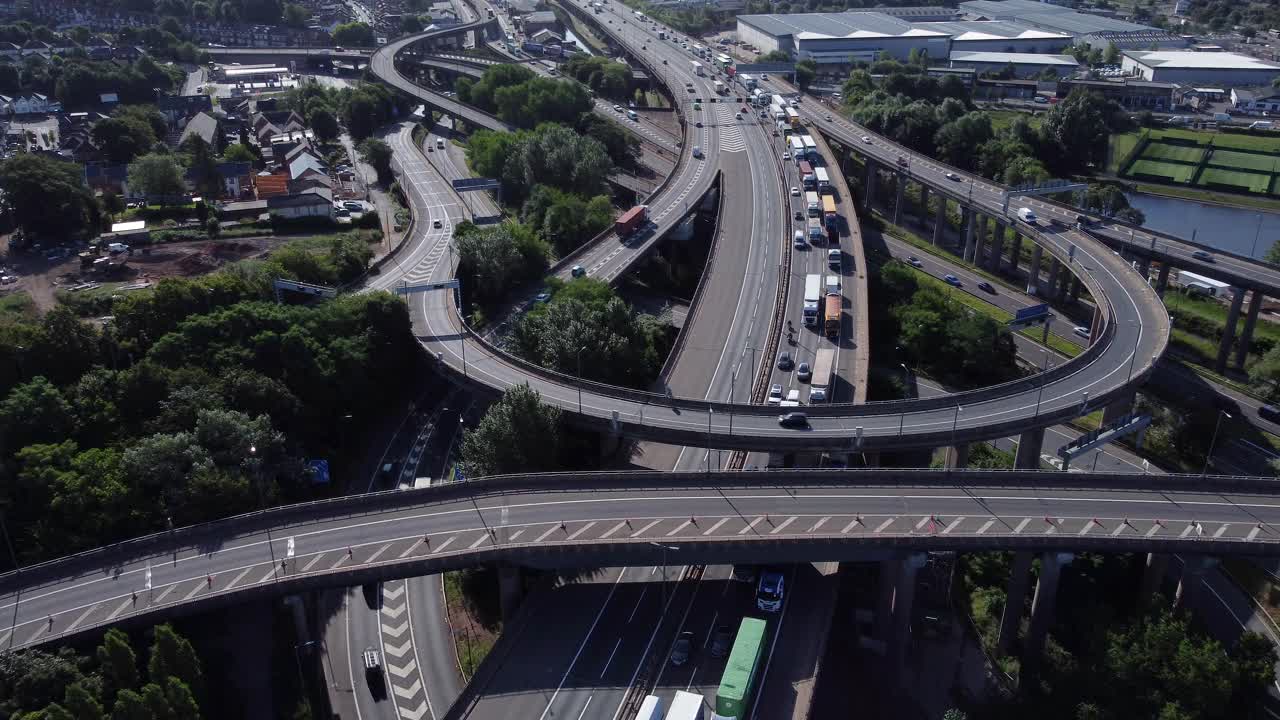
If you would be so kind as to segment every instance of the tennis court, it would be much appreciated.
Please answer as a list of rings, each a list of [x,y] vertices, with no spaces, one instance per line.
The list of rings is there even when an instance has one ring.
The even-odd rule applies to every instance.
[[[1277,160],[1275,156],[1225,150],[1215,150],[1209,161],[1209,165],[1221,168],[1247,170],[1268,173],[1276,172]]]
[[[1245,189],[1251,192],[1260,193],[1266,193],[1269,188],[1272,175],[1242,171],[1228,170],[1207,166],[1201,174],[1197,184],[1204,186],[1215,186]]]
[[[1133,163],[1128,174],[1136,176],[1145,176],[1170,182],[1187,183],[1196,169],[1194,165],[1188,165],[1141,159]]]
[[[1145,148],[1141,157],[1145,159],[1172,161],[1193,164],[1199,163],[1205,151],[1204,147],[1197,147],[1151,142]]]

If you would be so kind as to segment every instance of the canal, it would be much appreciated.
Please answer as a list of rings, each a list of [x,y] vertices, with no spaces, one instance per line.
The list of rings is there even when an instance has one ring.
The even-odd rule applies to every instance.
[[[1145,227],[1222,250],[1261,259],[1274,242],[1280,239],[1280,213],[1197,202],[1185,199],[1131,192],[1126,194],[1131,206],[1142,211],[1146,217]]]

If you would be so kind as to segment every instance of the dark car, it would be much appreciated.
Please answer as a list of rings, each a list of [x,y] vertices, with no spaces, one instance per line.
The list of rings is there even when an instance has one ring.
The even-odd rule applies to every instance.
[[[955,276],[951,274],[946,274],[943,279],[946,283],[955,287],[961,287],[962,285],[961,281]]]
[[[797,368],[797,378],[802,381],[809,381],[811,378],[812,372],[808,363],[802,361]]]
[[[782,427],[793,428],[800,428],[807,427],[808,423],[806,414],[801,412],[791,412],[778,416],[778,422]]]
[[[988,293],[992,294],[996,294],[996,291],[994,287],[990,282],[984,281],[980,281],[977,285],[978,288]]]
[[[1258,415],[1265,420],[1272,422],[1280,423],[1280,408],[1272,405],[1263,405],[1258,408]]]
[[[788,371],[793,367],[793,360],[789,352],[784,351],[779,354],[777,361],[777,367],[779,370]]]
[[[678,667],[684,665],[690,660],[693,650],[693,633],[690,631],[685,631],[680,633],[673,646],[670,658],[671,664]]]
[[[803,221],[805,219],[805,215],[803,211],[799,210],[795,211],[793,216],[795,220],[799,221]]]
[[[714,658],[722,658],[727,656],[732,647],[734,637],[732,628],[726,625],[722,625],[717,627],[712,636],[709,652],[710,656]]]

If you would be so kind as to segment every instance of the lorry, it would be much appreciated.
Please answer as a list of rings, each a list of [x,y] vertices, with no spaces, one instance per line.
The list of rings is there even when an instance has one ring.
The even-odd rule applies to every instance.
[[[821,276],[817,274],[808,274],[805,280],[805,289],[802,312],[804,324],[808,326],[816,326],[818,322],[819,304],[821,293]]]
[[[618,235],[623,236],[633,233],[645,223],[647,215],[647,205],[637,205],[620,215],[615,222],[614,229]]]
[[[806,203],[809,217],[818,217],[821,213],[821,205],[818,193],[811,191],[805,193]]]
[[[636,720],[662,720],[662,703],[660,697],[652,695],[645,697],[636,716]]]
[[[1212,278],[1186,271],[1179,271],[1175,282],[1188,293],[1215,297],[1226,294],[1231,288],[1229,284]]]
[[[724,82],[717,80],[713,83],[714,88],[714,92],[718,95],[722,95],[726,94],[726,90]]]
[[[811,403],[828,401],[835,361],[835,348],[824,348],[817,351],[810,383],[810,392],[809,401]]]
[[[1018,218],[1028,224],[1036,225],[1037,218],[1033,211],[1029,208],[1025,207],[1020,207],[1016,213]]]
[[[667,33],[661,29],[658,33],[658,35],[659,39],[663,40],[667,39]]]
[[[702,720],[705,716],[703,707],[704,699],[702,695],[683,691],[676,691],[666,716],[666,720]]]
[[[822,223],[815,216],[807,219],[807,234],[810,244],[816,244],[823,240],[825,234]]]
[[[823,167],[816,167],[815,171],[817,186],[820,193],[828,193],[832,192],[829,174],[827,168]]]
[[[842,304],[842,295],[829,293],[824,297],[824,319],[823,324],[824,334],[829,338],[834,339],[839,337],[841,326]]]
[[[802,161],[797,164],[798,174],[800,175],[803,187],[808,190],[815,188],[816,178],[812,166],[806,161]]]
[[[806,156],[812,159],[818,158],[819,154],[814,140],[811,135],[805,134],[801,138]]]
[[[839,217],[833,196],[829,195],[822,195],[822,201],[824,222],[828,229],[835,230],[839,228]]]
[[[702,76],[704,75],[702,63],[696,61],[692,61],[691,64],[693,72],[697,76]]]

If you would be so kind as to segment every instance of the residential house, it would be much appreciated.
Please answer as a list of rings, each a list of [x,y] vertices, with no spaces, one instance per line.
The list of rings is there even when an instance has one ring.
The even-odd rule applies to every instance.
[[[51,102],[47,96],[37,93],[28,93],[13,98],[10,104],[12,108],[11,112],[18,115],[31,114],[40,114],[49,112],[61,105],[55,102]]]
[[[127,164],[90,163],[85,165],[85,179],[88,186],[95,191],[106,194],[111,192],[121,197],[129,197],[128,178],[128,168]]]
[[[21,53],[23,57],[34,55],[39,55],[48,58],[53,54],[53,46],[49,43],[33,38],[24,43],[21,48]]]
[[[252,197],[254,188],[253,181],[252,163],[247,162],[220,162],[217,166],[218,172],[222,179],[224,196],[234,198]]]
[[[294,194],[315,188],[322,188],[331,191],[335,188],[333,181],[329,176],[316,173],[307,173],[297,180],[291,180],[288,185],[289,192]]]
[[[99,149],[94,142],[90,131],[85,128],[78,128],[69,133],[59,134],[59,154],[78,163],[87,163],[99,159],[100,154]]]
[[[218,206],[218,216],[220,220],[227,221],[241,220],[247,218],[256,218],[268,212],[269,199],[258,199],[223,203]]]
[[[0,57],[12,60],[20,58],[22,54],[22,48],[18,45],[14,43],[5,41],[6,42],[0,42]]]
[[[219,146],[219,135],[218,120],[210,114],[205,112],[199,112],[189,120],[181,135],[179,143],[186,141],[190,136],[198,136],[216,150]]]
[[[253,177],[257,198],[265,199],[289,194],[289,178],[287,173],[272,173],[262,172]]]
[[[299,181],[309,175],[317,175],[328,178],[328,169],[324,162],[310,153],[301,153],[287,164],[290,182]]]
[[[334,216],[333,196],[332,191],[322,188],[313,188],[299,193],[273,197],[267,200],[269,212],[273,215],[288,219],[313,218],[327,218],[332,220]]]
[[[187,95],[165,96],[158,98],[156,104],[158,111],[165,117],[167,122],[172,126],[180,125],[185,126],[186,119],[200,112],[212,114],[213,106],[211,97],[203,94]]]

